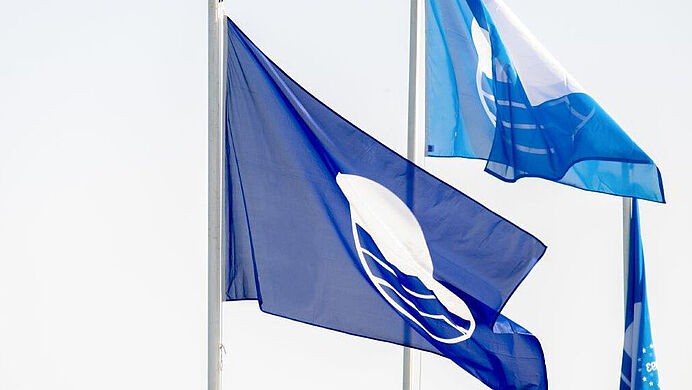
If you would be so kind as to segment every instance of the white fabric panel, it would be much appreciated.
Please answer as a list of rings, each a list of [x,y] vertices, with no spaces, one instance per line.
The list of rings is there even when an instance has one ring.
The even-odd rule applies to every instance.
[[[576,92],[584,92],[583,87],[573,78],[568,73],[548,51],[541,44],[521,22],[502,0],[483,0],[497,29],[532,105],[536,106],[549,100],[555,99]]]

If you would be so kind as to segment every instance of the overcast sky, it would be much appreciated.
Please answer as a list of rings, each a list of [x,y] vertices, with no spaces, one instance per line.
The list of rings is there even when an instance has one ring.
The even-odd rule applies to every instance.
[[[0,390],[57,389],[203,389],[206,384],[206,164],[207,158],[206,1],[162,0],[102,2],[80,0],[4,3],[0,20]],[[686,389],[692,343],[685,332],[692,326],[689,285],[692,260],[689,250],[692,189],[689,172],[690,127],[687,91],[692,90],[692,27],[688,20],[692,8],[687,1],[599,0],[563,1],[505,0],[526,25],[657,163],[663,175],[668,204],[640,203],[651,316],[662,388]],[[621,199],[533,179],[506,184],[484,173],[480,162],[461,159],[425,160],[428,170],[540,238],[550,248],[509,302],[504,313],[533,332],[542,341],[552,389],[615,389],[619,380],[623,333]],[[352,122],[399,152],[405,153],[408,49],[408,1],[226,0],[228,13],[260,48],[299,83]],[[225,389],[400,389],[402,348],[316,328],[260,313],[255,302],[224,304]],[[422,390],[483,389],[482,385],[445,358],[423,353]]]

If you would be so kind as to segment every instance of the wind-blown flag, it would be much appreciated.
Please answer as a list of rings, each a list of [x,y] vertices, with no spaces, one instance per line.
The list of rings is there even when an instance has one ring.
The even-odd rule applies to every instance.
[[[639,222],[639,213],[636,199],[633,199],[632,214],[630,221],[629,263],[627,278],[624,349],[623,354],[620,386],[620,390],[639,390],[644,389],[659,390],[658,370],[651,333],[646,288],[644,259]]]
[[[501,0],[429,0],[427,4],[426,51],[427,139],[429,156],[457,156],[487,160],[486,171],[504,181],[513,182],[523,177],[539,177],[587,190],[663,202],[664,198],[661,176],[654,163],[543,47]]]
[[[494,389],[548,389],[544,359],[538,340],[527,331],[499,313],[503,306],[546,249],[537,239],[385,147],[314,98],[276,66],[229,20],[228,35],[225,160],[228,258],[226,277],[226,300],[258,300],[263,311],[302,322],[365,337],[404,345],[446,356]]]

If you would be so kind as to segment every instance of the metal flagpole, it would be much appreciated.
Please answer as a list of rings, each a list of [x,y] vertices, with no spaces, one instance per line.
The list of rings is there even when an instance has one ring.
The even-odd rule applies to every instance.
[[[221,255],[222,248],[221,235],[222,186],[221,163],[223,110],[222,105],[223,78],[222,61],[223,56],[222,35],[224,29],[222,0],[208,0],[208,298],[208,352],[208,390],[221,390],[222,346],[221,331],[223,278]]]
[[[626,318],[627,318],[628,305],[629,283],[630,243],[631,239],[630,235],[631,229],[631,220],[633,212],[633,199],[628,197],[623,197],[622,207],[623,213],[623,290],[623,304],[624,310],[623,323],[627,326]],[[632,363],[632,370],[636,369],[634,360]],[[621,379],[625,379],[624,375]]]
[[[630,237],[631,219],[633,211],[633,198],[623,197],[623,253],[624,297],[625,310],[626,310],[628,290],[628,285],[630,254],[629,252],[630,248]]]
[[[419,6],[419,0],[411,0],[410,13],[409,72],[408,127],[407,150],[407,158],[418,166],[422,166],[424,162],[424,146],[425,142],[424,125],[420,127],[421,118],[416,114],[420,111],[421,97],[424,105],[424,95],[419,95],[417,91],[424,79],[419,76],[419,59],[424,52],[424,46],[422,39],[425,23],[420,26],[418,20],[424,20],[424,7]],[[421,351],[404,346],[403,363],[403,390],[420,390],[421,378]]]

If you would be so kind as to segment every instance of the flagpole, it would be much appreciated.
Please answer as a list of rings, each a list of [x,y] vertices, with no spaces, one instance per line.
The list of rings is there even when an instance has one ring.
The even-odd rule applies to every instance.
[[[223,75],[222,68],[223,49],[221,35],[225,24],[221,23],[223,16],[222,0],[208,0],[208,297],[208,315],[207,319],[208,335],[207,355],[208,359],[208,390],[221,390],[222,346],[221,330],[222,310],[222,274],[221,252],[222,248],[221,235],[222,178],[221,174],[222,122],[223,109],[221,104]]]
[[[421,99],[424,105],[424,95],[417,93],[419,87],[424,78],[419,77],[419,60],[424,52],[424,46],[421,39],[425,30],[419,25],[418,20],[424,20],[424,8],[419,5],[420,0],[411,0],[410,9],[409,75],[408,118],[407,158],[418,166],[422,166],[424,162],[424,125],[420,126],[421,119],[416,113],[420,111]],[[403,361],[403,390],[419,390],[421,383],[421,351],[404,346]]]
[[[628,290],[629,269],[630,255],[630,238],[631,220],[633,209],[632,210],[633,204],[632,198],[627,197],[623,197],[623,204],[622,202],[623,210],[623,264],[624,286],[624,300],[625,310],[626,310]]]

